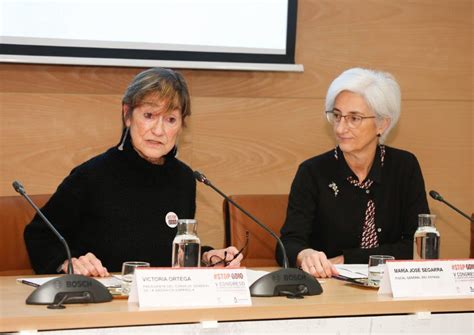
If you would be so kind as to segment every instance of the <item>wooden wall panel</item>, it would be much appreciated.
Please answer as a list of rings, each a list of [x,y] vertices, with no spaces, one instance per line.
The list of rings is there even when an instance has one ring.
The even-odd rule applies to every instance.
[[[0,92],[63,94],[89,94],[118,95],[121,97],[133,77],[144,68],[107,67],[79,66],[41,65],[15,64],[17,65],[5,65],[0,67]],[[184,70],[182,72],[190,84],[190,71]]]
[[[472,0],[404,0],[400,1],[372,0],[365,1],[299,0],[296,59],[306,67],[303,73],[182,70],[190,86],[193,102],[193,113],[188,127],[181,136],[179,157],[193,167],[205,173],[213,183],[227,193],[287,193],[299,162],[333,147],[332,135],[322,113],[327,86],[335,76],[348,67],[360,66],[391,71],[401,83],[403,100],[401,121],[390,137],[387,144],[415,152],[423,169],[427,190],[436,189],[451,202],[469,213],[474,211],[473,182],[473,150],[472,67]],[[139,68],[0,64],[0,195],[12,195],[11,180],[20,179],[31,194],[52,192],[74,166],[117,143],[120,135],[120,101],[124,90]],[[468,223],[443,204],[429,199],[431,210],[438,215],[438,225],[442,235],[442,257],[467,257],[469,240]],[[223,200],[209,188],[199,183],[197,205],[201,239],[208,245],[223,246],[224,238],[221,205]]]
[[[120,96],[106,95],[64,94],[12,93],[0,93],[0,101],[2,106],[0,128],[1,140],[0,145],[1,165],[0,184],[2,188],[2,195],[14,194],[11,184],[12,180],[18,179],[22,181],[29,192],[33,194],[52,192],[58,184],[70,171],[73,167],[111,146],[119,141],[121,127]]]
[[[192,120],[193,154],[190,161],[195,169],[199,169],[218,187],[227,194],[252,193],[287,193],[298,164],[320,150],[332,146],[328,128],[324,124],[324,117],[321,111],[315,104],[321,105],[322,101],[313,101],[309,99],[276,99],[212,98],[196,98],[194,102],[195,113]],[[210,230],[210,236],[203,235],[204,240],[211,239],[216,232],[223,240],[222,212],[221,208],[222,198],[209,188],[200,183],[198,187],[198,197],[199,205],[197,215],[203,225],[215,227]]]

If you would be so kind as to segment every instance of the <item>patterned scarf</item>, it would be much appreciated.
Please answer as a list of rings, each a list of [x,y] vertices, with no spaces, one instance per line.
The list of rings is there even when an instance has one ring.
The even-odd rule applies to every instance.
[[[363,226],[363,231],[360,246],[363,249],[375,248],[379,246],[378,237],[375,228],[375,204],[373,200],[369,199],[366,210],[365,214],[365,218]],[[367,178],[362,184],[352,176],[349,176],[347,179],[350,184],[361,189],[366,190],[366,194],[370,193],[370,188],[373,183],[371,179]],[[381,165],[383,168],[385,153],[385,146],[379,144],[380,152],[380,157]],[[335,150],[335,158],[338,159],[337,148]]]

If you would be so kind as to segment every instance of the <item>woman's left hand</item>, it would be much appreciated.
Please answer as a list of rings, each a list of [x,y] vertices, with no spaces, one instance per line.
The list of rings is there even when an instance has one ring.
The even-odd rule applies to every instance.
[[[204,263],[213,266],[214,263],[217,268],[217,266],[221,267],[226,266],[239,267],[240,263],[243,258],[243,255],[239,253],[238,249],[233,246],[231,246],[224,249],[214,249],[204,253],[202,257]],[[235,255],[239,255],[236,258],[235,256]]]

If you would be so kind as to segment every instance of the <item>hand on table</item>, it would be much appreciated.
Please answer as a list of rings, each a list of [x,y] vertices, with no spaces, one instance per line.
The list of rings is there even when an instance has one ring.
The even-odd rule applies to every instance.
[[[105,277],[110,275],[107,270],[102,264],[100,260],[92,253],[89,252],[85,255],[81,256],[77,258],[73,257],[72,259],[72,263],[74,271],[74,274],[78,274],[86,276],[99,277]],[[67,273],[68,264],[68,260],[65,260],[61,268],[63,272]]]
[[[339,274],[334,264],[342,264],[344,261],[344,256],[342,255],[329,259],[327,257],[325,253],[312,249],[304,249],[298,254],[297,259],[297,265],[304,271],[318,278],[324,278],[331,277]]]

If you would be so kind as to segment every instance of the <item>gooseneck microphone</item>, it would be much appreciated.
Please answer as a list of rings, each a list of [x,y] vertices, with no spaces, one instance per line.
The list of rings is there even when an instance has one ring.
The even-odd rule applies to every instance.
[[[54,233],[63,245],[66,251],[68,260],[68,265],[67,274],[73,274],[74,272],[71,258],[72,259],[69,246],[64,238],[55,228],[51,223],[44,215],[42,212],[31,199],[26,193],[22,184],[17,181],[13,181],[12,185],[16,192],[17,192],[25,198],[35,210],[41,218],[48,226],[50,230]]]
[[[276,239],[279,246],[282,252],[283,256],[283,268],[289,268],[288,260],[285,248],[281,240],[272,230],[262,223],[252,215],[218,189],[201,173],[198,171],[194,171],[194,175],[197,180],[212,188],[213,189],[228,201],[242,212],[261,227],[269,233],[272,237]]]
[[[96,280],[86,276],[74,274],[70,249],[64,237],[60,234],[26,193],[22,184],[18,181],[14,181],[12,185],[16,192],[23,196],[35,210],[42,220],[46,223],[48,227],[62,243],[66,251],[68,260],[68,269],[67,274],[57,278],[48,281],[33,291],[26,300],[26,304],[41,305],[47,304],[49,309],[61,309],[66,307],[62,304],[71,303],[95,303],[111,301],[113,297],[108,290],[103,284]]]
[[[277,241],[278,245],[282,252],[283,256],[283,269],[278,270],[267,274],[261,277],[250,286],[250,292],[252,296],[286,296],[289,298],[300,298],[304,295],[317,295],[322,293],[322,288],[318,281],[311,275],[299,269],[289,267],[287,255],[285,248],[280,238],[268,227],[244,209],[229,197],[217,188],[208,180],[206,176],[198,171],[194,171],[194,176],[197,181],[201,182],[210,187],[262,228],[266,231]]]
[[[433,190],[432,189],[429,193],[429,194],[432,198],[436,200],[444,203],[457,212],[472,222],[474,222],[473,218],[470,217],[466,214],[457,208],[452,205],[448,202],[437,192]]]

